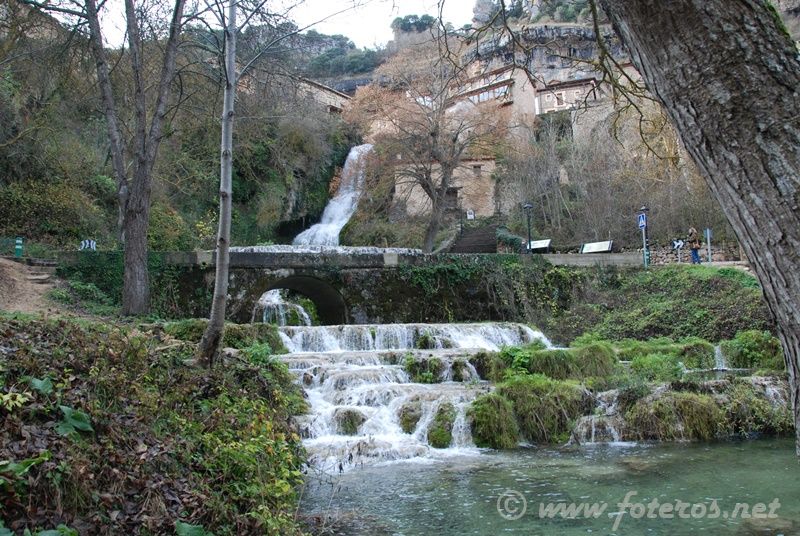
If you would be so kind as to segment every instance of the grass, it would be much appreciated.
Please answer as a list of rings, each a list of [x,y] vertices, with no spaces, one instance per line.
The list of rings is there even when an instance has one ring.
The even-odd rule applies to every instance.
[[[517,446],[519,439],[519,432],[512,403],[504,397],[494,393],[489,393],[478,398],[473,402],[468,411],[468,418],[470,419],[472,436],[476,446],[498,449],[511,449]]]
[[[581,415],[586,408],[584,393],[580,386],[572,382],[557,381],[540,374],[516,376],[497,386],[497,394],[507,399],[512,405],[521,436],[532,442],[540,443],[563,442],[569,435],[574,420]]]

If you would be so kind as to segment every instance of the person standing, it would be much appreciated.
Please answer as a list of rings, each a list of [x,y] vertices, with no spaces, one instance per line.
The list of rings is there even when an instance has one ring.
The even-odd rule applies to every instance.
[[[701,262],[699,251],[702,245],[697,231],[694,227],[690,227],[688,231],[687,241],[691,252],[691,264],[700,264]]]

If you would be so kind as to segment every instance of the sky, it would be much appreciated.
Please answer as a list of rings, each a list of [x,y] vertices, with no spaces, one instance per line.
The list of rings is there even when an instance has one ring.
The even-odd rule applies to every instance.
[[[347,36],[359,47],[373,48],[377,45],[385,45],[392,37],[391,22],[398,16],[429,14],[433,16],[438,16],[437,0],[371,0],[361,7],[342,13],[314,26],[318,32],[326,34],[341,34]],[[353,0],[307,0],[304,4],[296,9],[294,18],[301,27],[315,22],[328,15],[353,5]],[[443,19],[458,28],[472,21],[472,9],[476,0],[446,0],[444,5]]]
[[[433,16],[438,16],[437,0],[304,0],[291,11],[292,17],[301,28],[316,23],[313,27],[318,32],[331,35],[340,34],[347,36],[360,48],[366,47],[373,48],[377,45],[385,45],[392,37],[391,23],[398,16],[429,14]],[[102,19],[105,39],[110,46],[119,46],[124,38],[124,13],[121,0],[108,0],[108,9]],[[443,19],[458,28],[471,22],[475,0],[446,0],[444,4]],[[295,4],[298,0],[278,0],[274,3]],[[349,10],[355,4],[361,6]],[[344,11],[337,15],[331,15]]]

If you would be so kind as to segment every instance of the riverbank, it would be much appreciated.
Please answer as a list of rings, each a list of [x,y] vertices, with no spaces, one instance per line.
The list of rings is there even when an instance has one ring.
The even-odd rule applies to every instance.
[[[248,344],[240,353],[212,371],[197,368],[187,361],[192,357],[193,345],[172,338],[155,326],[149,329],[73,318],[0,314],[0,522],[18,534],[63,527],[61,534],[210,534],[205,527],[218,536],[241,534],[301,534],[295,515],[296,492],[302,481],[303,448],[290,420],[306,409],[302,394],[284,365],[270,357],[272,350],[266,342],[271,326],[261,326],[258,337],[240,337],[227,344]]]

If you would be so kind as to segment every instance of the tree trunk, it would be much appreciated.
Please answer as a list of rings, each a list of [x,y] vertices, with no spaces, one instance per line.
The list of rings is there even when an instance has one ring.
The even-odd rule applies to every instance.
[[[148,228],[150,203],[150,182],[149,177],[134,176],[131,185],[131,191],[126,204],[123,231],[126,238],[124,247],[123,302],[122,315],[133,315],[146,313],[149,306],[150,289],[149,285],[147,232]],[[147,170],[141,167],[136,174],[144,174]]]
[[[430,253],[433,251],[435,239],[440,227],[444,206],[444,201],[443,196],[436,196],[432,203],[431,216],[426,231],[424,240],[423,251],[425,253]]]
[[[796,95],[800,82],[800,64],[794,44],[784,30],[777,13],[767,0],[600,0],[651,91],[661,100],[688,150],[700,168],[712,192],[719,201],[761,283],[770,312],[777,324],[788,370],[797,437],[797,452],[800,456],[800,270],[797,263],[800,259],[800,146],[800,101]]]
[[[228,17],[225,33],[225,59],[226,81],[224,96],[222,119],[220,173],[220,212],[216,253],[216,268],[214,292],[209,322],[198,348],[198,359],[208,366],[212,366],[218,353],[224,330],[224,322],[228,289],[230,233],[231,223],[232,163],[233,148],[232,143],[235,95],[237,82],[236,67],[236,0],[229,0]]]

